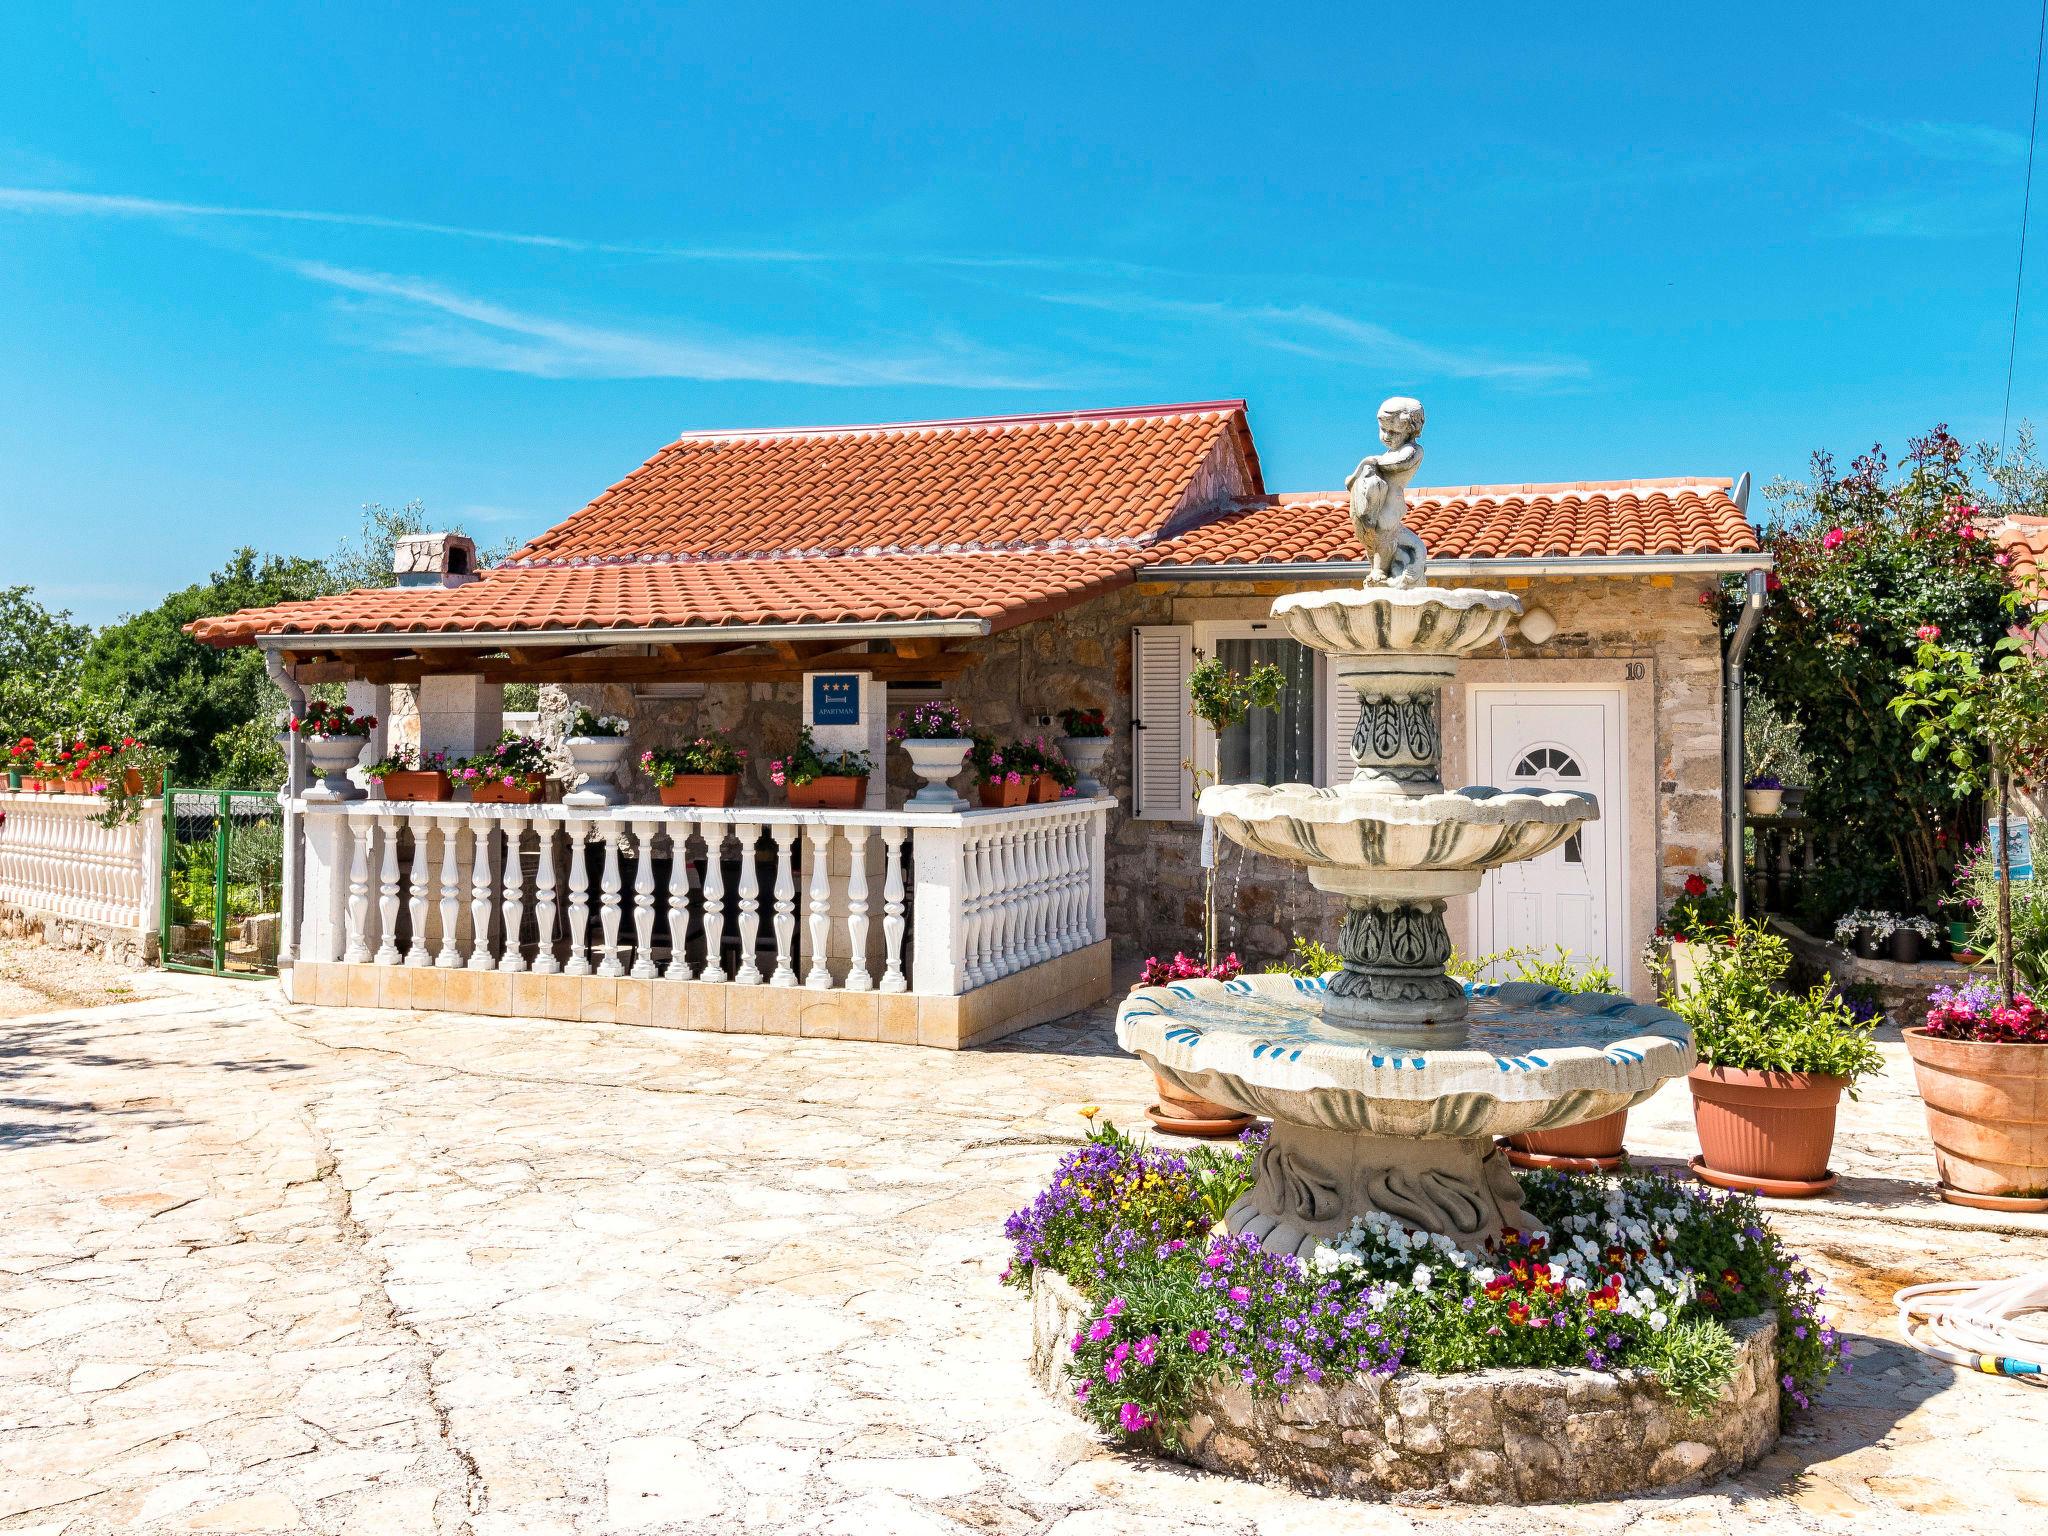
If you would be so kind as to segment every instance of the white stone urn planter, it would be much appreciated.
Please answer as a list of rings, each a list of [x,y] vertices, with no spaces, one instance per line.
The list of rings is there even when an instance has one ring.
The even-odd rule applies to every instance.
[[[1774,817],[1780,813],[1784,794],[1782,789],[1752,789],[1744,790],[1745,809],[1748,815],[1759,817]]]
[[[906,803],[906,809],[923,812],[951,812],[965,808],[967,802],[950,788],[949,782],[963,771],[973,744],[969,738],[906,738],[901,743],[915,772],[925,783]]]
[[[1107,792],[1097,776],[1107,756],[1112,739],[1109,735],[1083,737],[1058,737],[1057,744],[1063,756],[1077,770],[1079,777],[1075,786],[1075,795],[1083,799],[1104,796]]]
[[[308,736],[304,738],[308,759],[312,770],[321,780],[306,791],[306,799],[318,801],[353,801],[367,798],[367,791],[349,779],[348,773],[360,760],[370,738],[354,736]]]
[[[630,743],[628,738],[622,735],[609,737],[578,736],[565,738],[564,745],[581,780],[579,787],[564,797],[564,803],[570,805],[616,805],[625,802],[625,792],[616,784],[615,777],[626,756]]]

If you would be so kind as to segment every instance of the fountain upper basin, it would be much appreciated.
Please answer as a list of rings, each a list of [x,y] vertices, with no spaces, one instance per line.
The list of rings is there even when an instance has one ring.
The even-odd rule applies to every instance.
[[[1595,797],[1574,791],[1502,790],[1483,786],[1417,795],[1347,786],[1321,788],[1305,785],[1217,785],[1202,791],[1199,812],[1215,818],[1222,834],[1245,847],[1309,867],[1310,879],[1321,889],[1364,892],[1387,888],[1387,877],[1426,874],[1468,877],[1436,882],[1443,889],[1426,889],[1410,879],[1401,887],[1421,895],[1445,895],[1473,889],[1486,870],[1547,853],[1600,813]]]
[[[1274,600],[1271,611],[1290,636],[1309,648],[1330,653],[1372,657],[1381,664],[1387,658],[1457,657],[1497,645],[1521,610],[1521,601],[1510,593],[1470,588],[1418,587],[1342,588],[1286,595]]]

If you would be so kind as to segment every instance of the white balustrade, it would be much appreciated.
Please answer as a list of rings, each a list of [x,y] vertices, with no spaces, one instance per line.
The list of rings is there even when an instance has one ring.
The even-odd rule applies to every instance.
[[[299,937],[303,960],[701,982],[741,987],[960,994],[1104,939],[1102,865],[1109,800],[953,813],[638,807],[601,808],[378,802],[305,804],[307,895]],[[29,857],[11,819],[0,848],[0,892]],[[722,947],[729,931],[738,939],[737,965],[728,969]],[[536,938],[530,962],[521,943],[530,911]],[[55,847],[53,832],[37,831],[36,848]],[[702,966],[692,967],[686,952],[701,944]],[[657,944],[658,919],[666,915],[667,944]],[[52,869],[43,879],[76,879],[75,873]],[[62,861],[38,852],[38,869]]]
[[[93,821],[107,806],[101,797],[0,792],[0,904],[28,915],[146,933],[155,930],[159,921],[162,809],[160,800],[144,802],[135,821],[104,828]]]

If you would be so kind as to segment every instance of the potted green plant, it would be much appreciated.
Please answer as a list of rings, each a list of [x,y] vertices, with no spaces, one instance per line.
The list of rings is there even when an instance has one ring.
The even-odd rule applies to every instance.
[[[308,704],[302,717],[293,720],[288,728],[304,741],[308,758],[322,782],[307,793],[315,799],[348,800],[364,798],[364,792],[350,781],[347,773],[357,764],[378,722],[374,715],[357,715],[351,706],[315,700]]]
[[[977,778],[979,799],[984,808],[1014,807],[1028,802],[1033,783],[1023,770],[1024,753],[1016,743],[1000,747],[991,735],[976,733],[971,740],[970,760]]]
[[[1061,754],[1076,770],[1075,794],[1083,798],[1096,798],[1108,793],[1098,778],[1112,742],[1105,709],[1067,706],[1057,712],[1064,734],[1056,741]]]
[[[960,774],[974,745],[972,728],[964,712],[954,703],[935,700],[921,703],[899,716],[889,735],[904,748],[914,771],[925,783],[908,799],[905,809],[923,812],[949,812],[961,809],[967,803],[949,787],[951,780]]]
[[[460,787],[466,787],[471,803],[534,804],[543,802],[550,782],[563,771],[563,763],[544,741],[507,730],[496,744],[483,752],[457,760],[450,765],[450,778]]]
[[[1702,946],[1693,983],[1675,993],[1669,1003],[1691,1028],[1700,1061],[1688,1075],[1701,1150],[1691,1167],[1704,1182],[1763,1195],[1801,1197],[1822,1194],[1835,1183],[1828,1166],[1840,1098],[1858,1079],[1882,1069],[1882,1058],[1871,1038],[1872,1023],[1858,1021],[1842,998],[1824,985],[1800,994],[1783,988],[1792,957],[1786,941],[1759,925],[1739,921],[1724,944]]]
[[[614,780],[628,752],[628,722],[620,716],[601,714],[579,705],[571,714],[562,741],[578,784],[565,798],[565,803],[586,806],[606,806],[620,804],[627,798]]]
[[[1980,979],[1961,988],[1940,987],[1931,995],[1924,1025],[1903,1031],[1935,1152],[1941,1199],[1966,1206],[2007,1211],[2048,1211],[2048,1011],[2023,993],[2003,1004],[1992,982]]]
[[[857,809],[864,803],[872,764],[867,753],[858,749],[826,754],[818,748],[809,725],[801,728],[796,746],[787,756],[769,762],[770,783],[785,790],[791,808],[823,809]]]
[[[706,732],[677,747],[659,747],[642,752],[640,763],[657,789],[661,804],[671,806],[729,807],[735,804],[748,753],[734,746],[719,732]]]
[[[423,755],[410,746],[401,746],[365,767],[365,777],[379,784],[386,801],[415,802],[446,802],[452,798],[452,783],[448,770],[448,754],[438,751]]]
[[[1646,967],[1660,983],[1660,991],[1668,993],[1690,984],[1695,971],[1694,956],[1698,945],[1725,939],[1735,920],[1733,891],[1713,885],[1703,876],[1695,872],[1687,877],[1644,953]]]

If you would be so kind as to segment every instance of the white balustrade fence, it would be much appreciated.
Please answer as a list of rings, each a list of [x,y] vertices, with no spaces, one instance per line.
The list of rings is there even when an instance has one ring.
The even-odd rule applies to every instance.
[[[0,904],[26,915],[137,933],[149,933],[157,927],[161,854],[161,801],[144,802],[135,821],[104,828],[93,820],[107,807],[102,797],[0,792]]]
[[[711,982],[733,985],[957,995],[1105,938],[1103,852],[1109,799],[949,814],[623,806],[605,809],[456,803],[360,802],[303,805],[305,893],[297,954],[301,961]]]

